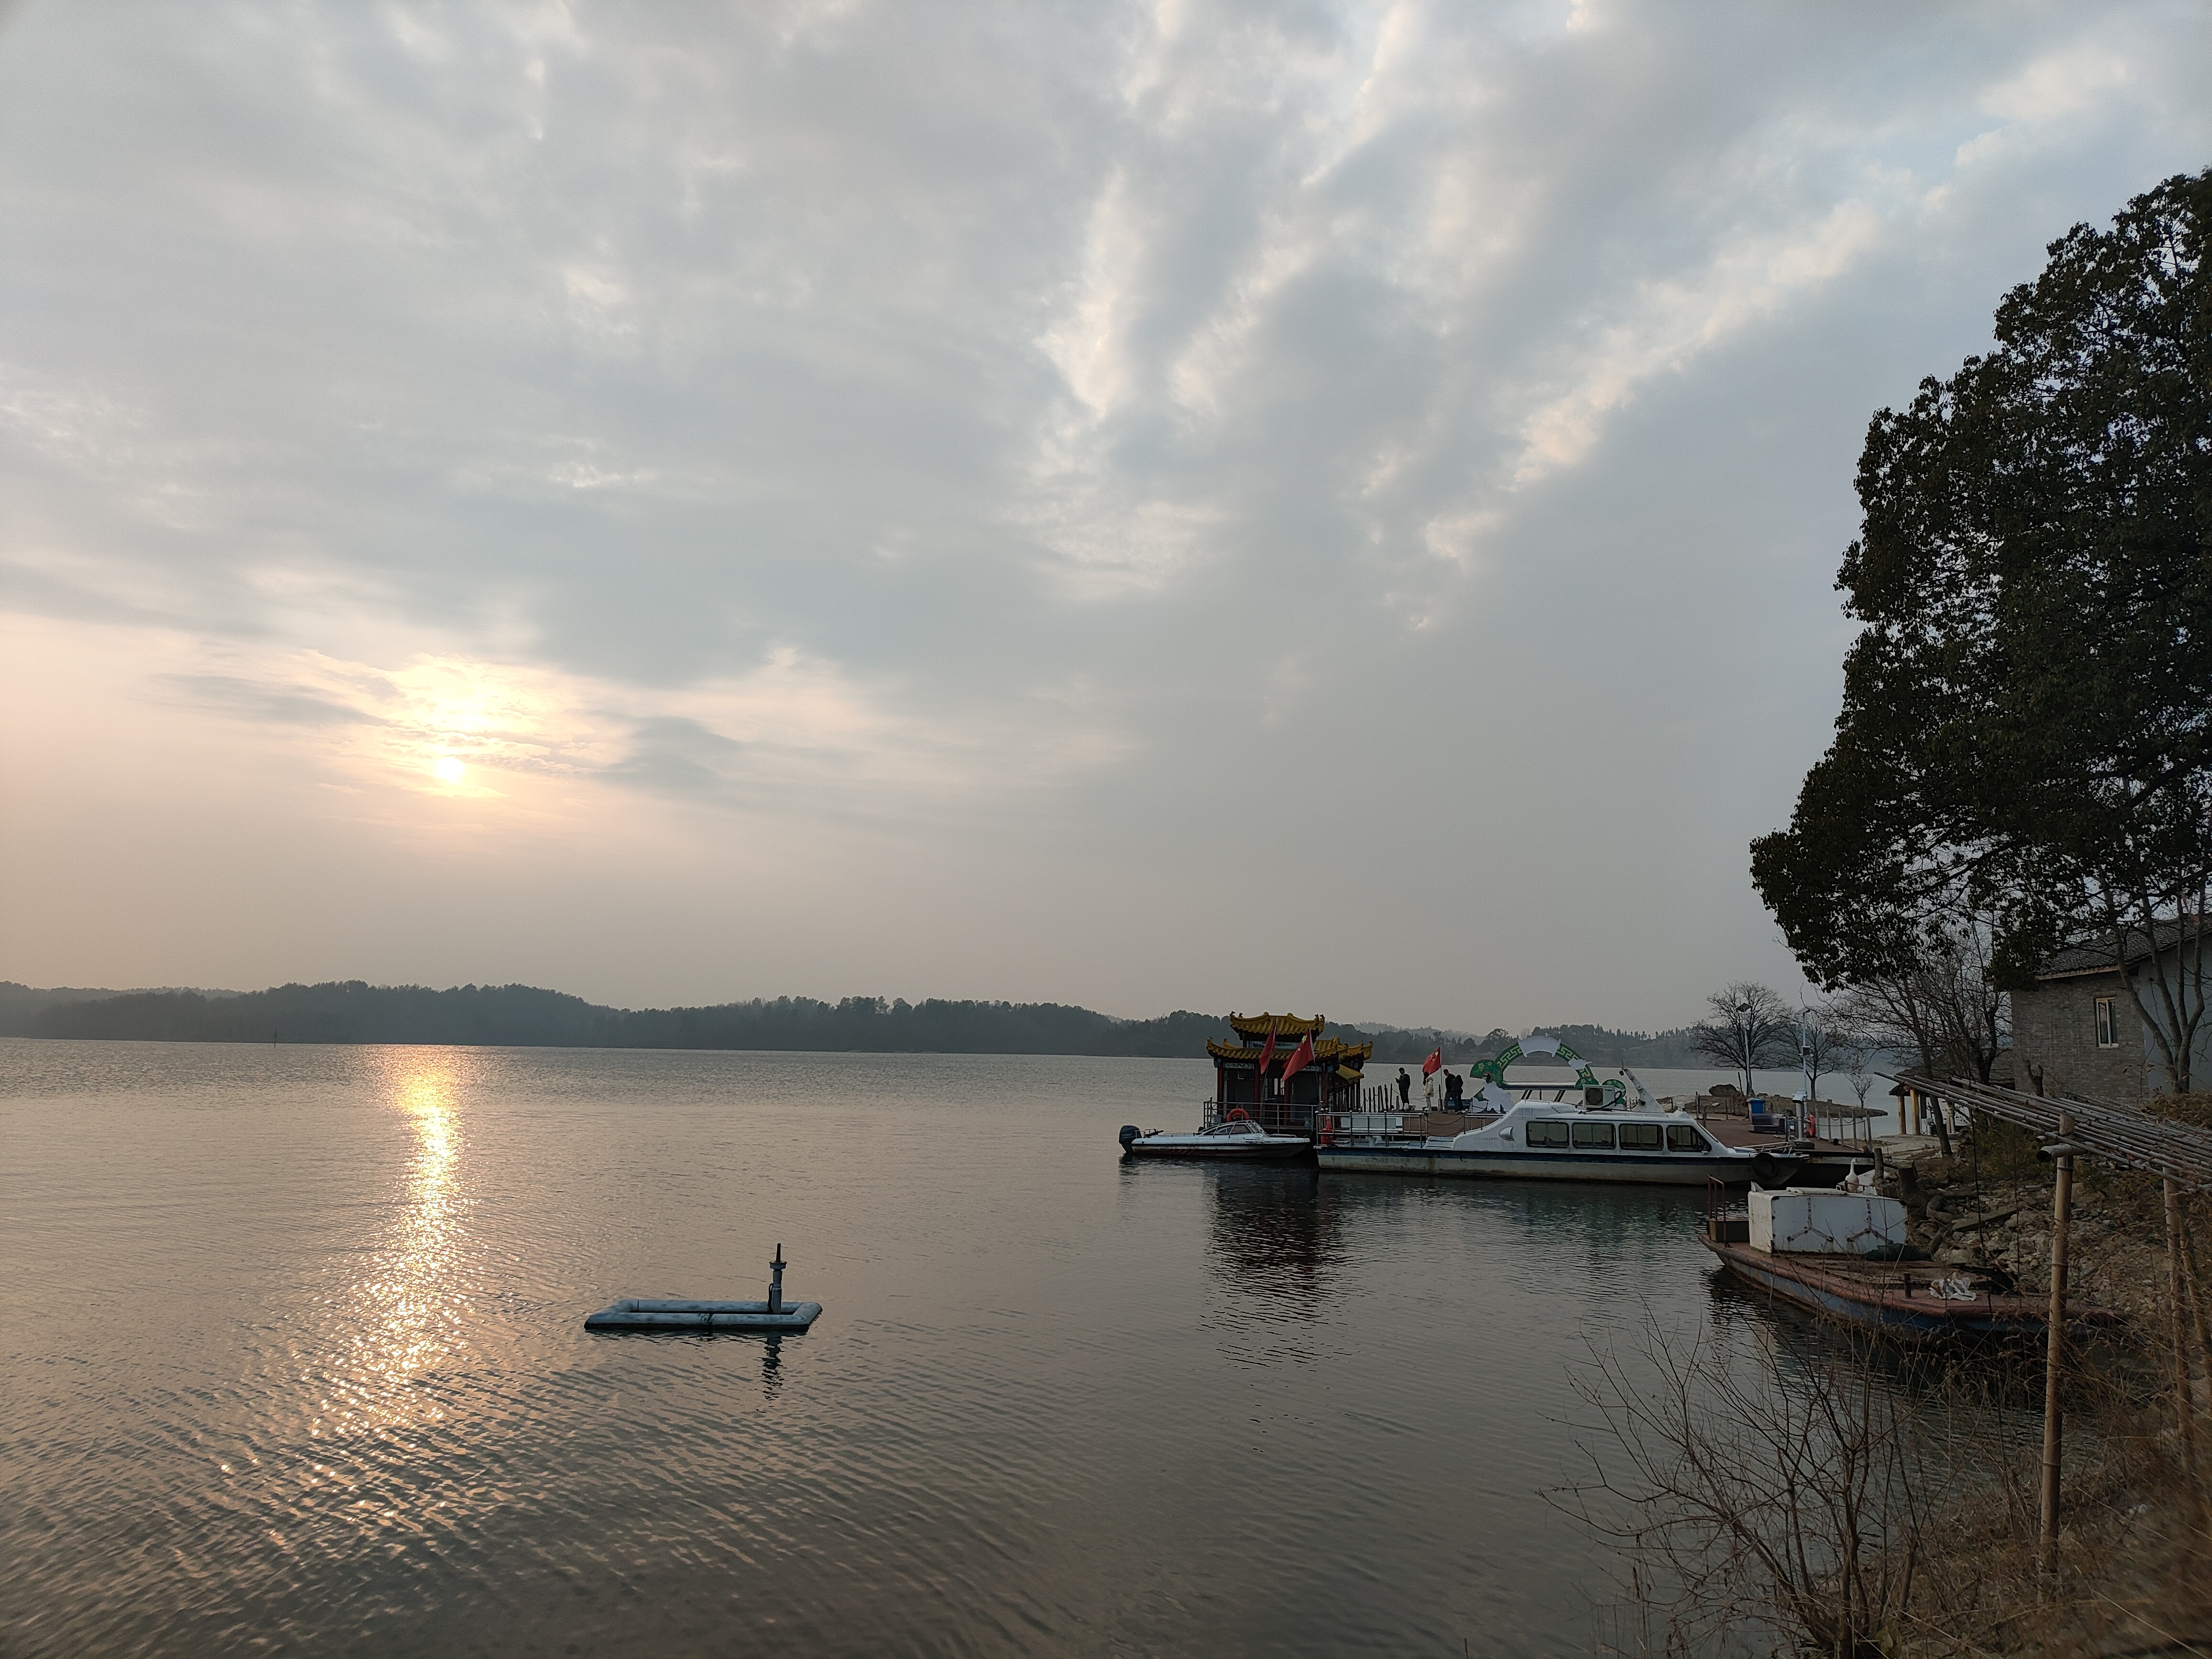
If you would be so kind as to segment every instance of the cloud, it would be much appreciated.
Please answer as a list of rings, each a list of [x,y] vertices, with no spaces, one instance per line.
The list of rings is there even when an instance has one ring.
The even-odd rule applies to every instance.
[[[601,771],[599,776],[658,793],[712,799],[726,794],[732,786],[731,770],[744,751],[742,745],[690,718],[661,715],[641,720],[635,728],[628,751],[620,761]]]
[[[329,699],[303,688],[263,684],[234,676],[213,674],[171,674],[155,677],[155,684],[173,689],[183,702],[251,720],[283,726],[319,726],[385,723],[380,717]]]
[[[414,827],[451,808],[483,832],[564,849],[586,888],[634,831],[672,867],[720,868],[719,816],[787,848],[851,832],[913,892],[989,873],[1009,917],[974,959],[1030,966],[975,990],[1150,1006],[1326,996],[1478,1028],[1548,1011],[1671,1019],[1698,999],[1630,963],[1677,962],[1686,982],[1787,970],[1741,868],[1826,736],[1840,638],[1830,586],[1865,416],[1982,343],[1994,301],[2060,230],[2212,154],[2206,21],[2145,2],[2104,9],[2093,31],[2063,9],[1388,3],[700,7],[598,12],[520,0],[457,11],[428,6],[20,9],[0,40],[0,602],[19,634],[116,665],[76,725],[179,720],[177,743],[241,744]],[[1159,965],[1194,890],[1358,893],[1335,936],[1511,937],[1464,982],[1393,952],[1322,946],[1283,917]],[[110,787],[64,757],[47,783],[55,810]],[[252,975],[178,962],[115,975],[191,983]],[[1717,712],[1751,699],[1742,743],[1710,742]],[[1531,889],[1583,896],[1548,920],[1516,910]],[[908,949],[926,975],[947,935],[920,923]],[[1594,775],[1638,804],[1592,816]],[[1615,957],[1588,937],[1643,915]]]
[[[106,675],[115,693],[216,714],[295,750],[303,763],[345,787],[514,801],[518,811],[544,810],[531,786],[556,786],[573,802],[629,791],[757,812],[862,822],[893,816],[901,824],[968,819],[1112,765],[1126,750],[1115,732],[1052,695],[975,725],[947,726],[901,712],[895,685],[870,685],[788,645],[773,647],[749,670],[672,689],[640,686],[531,665],[439,653],[382,665],[255,644],[207,645],[181,633],[131,639],[111,626],[79,624],[71,633],[80,654],[111,664]],[[442,761],[464,764],[463,781],[441,775]]]

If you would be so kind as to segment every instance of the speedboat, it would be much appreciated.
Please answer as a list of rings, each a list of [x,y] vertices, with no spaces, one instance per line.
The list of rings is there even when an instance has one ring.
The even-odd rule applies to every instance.
[[[1135,1125],[1123,1125],[1118,1138],[1127,1158],[1230,1159],[1242,1161],[1285,1159],[1305,1156],[1314,1144],[1303,1135],[1273,1133],[1251,1120],[1241,1109],[1233,1109],[1224,1121],[1191,1133],[1141,1132]]]
[[[1340,1113],[1324,1115],[1315,1149],[1322,1169],[1480,1178],[1523,1178],[1698,1186],[1716,1178],[1725,1184],[1779,1188],[1801,1160],[1785,1152],[1726,1146],[1686,1112],[1652,1105],[1528,1099],[1492,1081],[1472,1102],[1484,1115],[1457,1133],[1438,1136],[1408,1131],[1400,1113]]]

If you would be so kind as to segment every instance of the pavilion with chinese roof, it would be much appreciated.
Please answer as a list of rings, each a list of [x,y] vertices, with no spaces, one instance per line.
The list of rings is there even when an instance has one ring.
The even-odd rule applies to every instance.
[[[1216,1093],[1210,1117],[1217,1118],[1238,1107],[1266,1127],[1310,1132],[1319,1111],[1358,1109],[1364,1068],[1372,1052],[1372,1042],[1352,1045],[1324,1036],[1326,1018],[1262,1013],[1255,1017],[1232,1013],[1229,1018],[1237,1042],[1208,1041],[1207,1048],[1216,1068]],[[1310,1039],[1312,1058],[1285,1079],[1285,1069],[1297,1061]]]

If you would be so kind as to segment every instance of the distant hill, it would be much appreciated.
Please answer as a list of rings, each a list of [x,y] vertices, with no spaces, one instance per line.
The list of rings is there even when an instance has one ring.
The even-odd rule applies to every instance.
[[[1132,1022],[1068,1006],[931,1000],[917,1004],[876,998],[757,1000],[714,1006],[629,1011],[594,1005],[570,994],[527,986],[380,987],[360,981],[338,981],[232,994],[178,991],[83,994],[38,1006],[13,1024],[11,1034],[54,1038],[846,1051],[1202,1055],[1206,1039],[1226,1033],[1224,1019],[1188,1012]]]
[[[1227,1036],[1227,1017],[1182,1011],[1146,1020],[1127,1020],[1073,1006],[963,1000],[779,998],[705,1006],[631,1011],[594,1005],[567,994],[526,986],[380,987],[357,981],[284,986],[256,992],[43,990],[0,981],[0,1035],[76,1039],[638,1048],[804,1051],[1048,1054],[1170,1057],[1202,1057],[1207,1038]],[[1374,1041],[1377,1063],[1413,1063],[1440,1046],[1449,1064],[1492,1055],[1516,1035],[1497,1030],[1483,1037],[1421,1028],[1331,1026],[1331,1034],[1348,1042]],[[1571,1047],[1596,1063],[1673,1065],[1678,1033],[1620,1033],[1589,1025],[1552,1028]]]
[[[38,1018],[48,1009],[63,1004],[110,1000],[127,994],[115,990],[88,988],[35,988],[14,981],[0,981],[0,1036],[18,1036],[33,1034],[32,1029]],[[191,993],[204,997],[222,998],[237,994],[228,991],[201,990]],[[174,988],[163,988],[164,994]]]

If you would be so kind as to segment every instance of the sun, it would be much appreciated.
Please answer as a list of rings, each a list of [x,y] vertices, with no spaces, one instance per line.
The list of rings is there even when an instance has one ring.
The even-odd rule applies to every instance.
[[[465,775],[466,769],[463,762],[453,756],[441,756],[436,759],[434,769],[435,775],[441,781],[449,783],[458,783]]]

